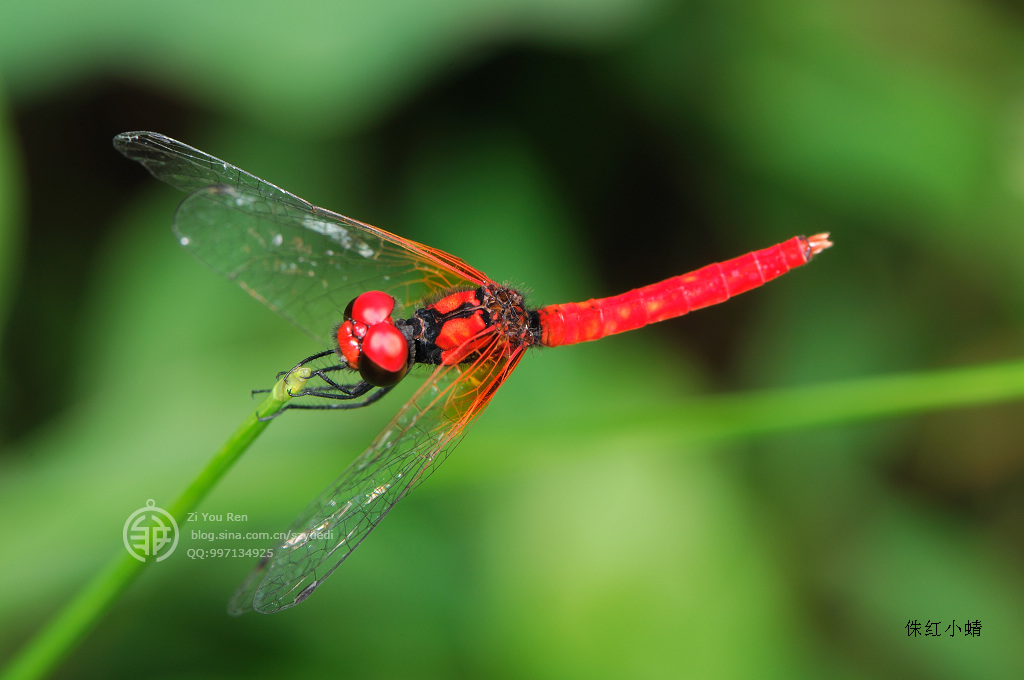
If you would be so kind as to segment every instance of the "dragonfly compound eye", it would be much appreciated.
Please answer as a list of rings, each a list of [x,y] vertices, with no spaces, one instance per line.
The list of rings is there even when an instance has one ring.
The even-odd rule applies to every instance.
[[[389,322],[383,322],[369,327],[362,341],[362,353],[359,363],[359,371],[362,378],[368,383],[381,387],[385,387],[398,384],[408,371],[409,348],[406,338],[398,328]]]
[[[345,317],[370,326],[380,323],[390,318],[395,305],[395,300],[389,295],[380,291],[369,291],[361,294],[349,303],[345,311]]]
[[[343,357],[350,368],[358,369],[362,341],[365,336],[367,329],[366,325],[346,319],[338,328],[336,333],[337,341],[337,351]]]

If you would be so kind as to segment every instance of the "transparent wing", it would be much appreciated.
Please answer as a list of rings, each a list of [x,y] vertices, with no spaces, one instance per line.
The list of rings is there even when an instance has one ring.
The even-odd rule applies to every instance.
[[[486,275],[451,255],[313,205],[226,162],[163,135],[148,131],[118,134],[113,143],[122,154],[144,165],[155,177],[190,194],[177,209],[174,228],[182,244],[207,265],[232,280],[256,298],[322,342],[351,299],[368,289],[385,290],[397,299],[399,315],[436,290],[493,283]],[[461,438],[468,424],[483,410],[496,389],[517,365],[522,349],[510,350],[506,339],[495,335],[474,361],[450,367],[439,366],[365,452],[325,492],[312,502],[294,523],[289,537],[265,557],[231,600],[229,609],[236,614],[253,608],[267,613],[290,607],[304,600],[361,542],[399,500],[436,469]]]
[[[190,194],[176,211],[174,229],[181,242],[196,257],[321,342],[328,342],[327,336],[349,301],[365,290],[383,290],[396,298],[400,315],[434,291],[461,285],[476,286],[491,281],[487,276],[456,257],[314,205],[213,156],[156,132],[129,132],[116,136],[113,145],[125,156],[142,164],[158,179]]]
[[[461,439],[468,425],[486,406],[495,391],[517,365],[523,351],[503,352],[503,339],[496,337],[475,362],[450,366],[439,366],[367,449],[294,522],[286,539],[264,557],[231,599],[228,611],[237,615],[253,609],[267,614],[290,607],[305,600],[352,552],[398,501],[436,469]]]

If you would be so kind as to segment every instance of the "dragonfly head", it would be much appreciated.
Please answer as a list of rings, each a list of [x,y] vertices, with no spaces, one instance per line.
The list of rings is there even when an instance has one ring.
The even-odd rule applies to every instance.
[[[344,320],[337,329],[338,352],[346,361],[350,368],[358,370],[363,380],[378,387],[386,387],[398,384],[409,370],[409,346],[406,337],[396,326],[391,316],[396,302],[389,294],[378,291],[367,291],[350,302],[344,312]]]

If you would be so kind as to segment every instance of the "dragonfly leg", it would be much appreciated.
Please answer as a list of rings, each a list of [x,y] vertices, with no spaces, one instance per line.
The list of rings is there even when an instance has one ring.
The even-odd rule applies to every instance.
[[[340,385],[332,381],[327,381],[329,386],[323,387],[315,387],[303,389],[302,391],[291,395],[292,397],[312,396],[330,399],[336,399],[345,400],[357,398],[362,396],[374,388],[372,385],[364,381],[349,385]]]
[[[299,362],[292,368],[287,371],[279,372],[275,378],[279,380],[286,375],[299,368],[304,366],[309,363],[316,360],[335,353],[333,349],[328,349],[315,354],[308,357]]]
[[[349,390],[354,386],[348,386],[340,384],[329,378],[325,373],[342,370],[348,368],[345,364],[336,364],[334,365],[317,369],[312,372],[311,376],[318,376],[332,388],[344,392]],[[296,370],[315,360],[334,354],[334,350],[324,350],[301,361],[292,368],[287,371],[278,372],[275,379],[279,380]],[[260,389],[250,391],[252,396],[259,394],[272,392],[272,388]],[[301,396],[298,394],[291,396]]]
[[[348,365],[339,364],[313,371],[312,376],[317,376],[326,383],[333,389],[348,393],[364,384],[362,381],[353,385],[346,385],[337,383],[326,375],[326,373],[347,369]],[[363,394],[368,388],[362,391]]]
[[[374,391],[375,386],[365,381],[349,384],[338,383],[326,374],[348,368],[348,366],[338,364],[313,371],[311,375],[318,377],[326,384],[318,387],[308,387],[288,396],[293,398],[308,397],[346,402],[364,397],[361,401],[350,403],[287,403],[278,412],[271,416],[260,418],[261,421],[270,420],[286,410],[290,409],[313,410],[347,410],[361,408],[376,402],[391,390],[393,386],[379,388]],[[323,352],[299,364],[296,369],[312,359],[324,357],[331,352]],[[271,390],[254,390],[254,394]]]
[[[265,420],[272,419],[286,410],[292,409],[307,410],[347,410],[365,407],[378,401],[394,387],[390,386],[377,389],[361,401],[354,403],[326,403],[314,404],[306,403],[300,404],[290,403],[286,404],[274,415],[260,419]],[[367,388],[357,395],[347,396],[325,392],[319,392],[315,390],[305,391],[302,396],[311,396],[332,399],[340,399],[345,400],[357,398],[374,387],[366,383]]]

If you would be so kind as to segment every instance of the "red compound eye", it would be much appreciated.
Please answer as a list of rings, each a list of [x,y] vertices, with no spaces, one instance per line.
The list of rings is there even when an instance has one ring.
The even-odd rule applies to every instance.
[[[394,385],[401,381],[408,369],[409,346],[405,337],[398,328],[390,323],[379,323],[368,328],[362,343],[362,351],[359,363],[359,371],[362,378],[375,386],[384,387]]]
[[[354,369],[358,369],[362,339],[365,335],[367,329],[365,325],[348,320],[339,325],[337,332],[337,339],[338,351],[345,360],[348,366]]]
[[[380,291],[368,291],[360,295],[350,302],[345,311],[345,317],[371,326],[389,319],[395,305],[394,299],[389,295]]]

